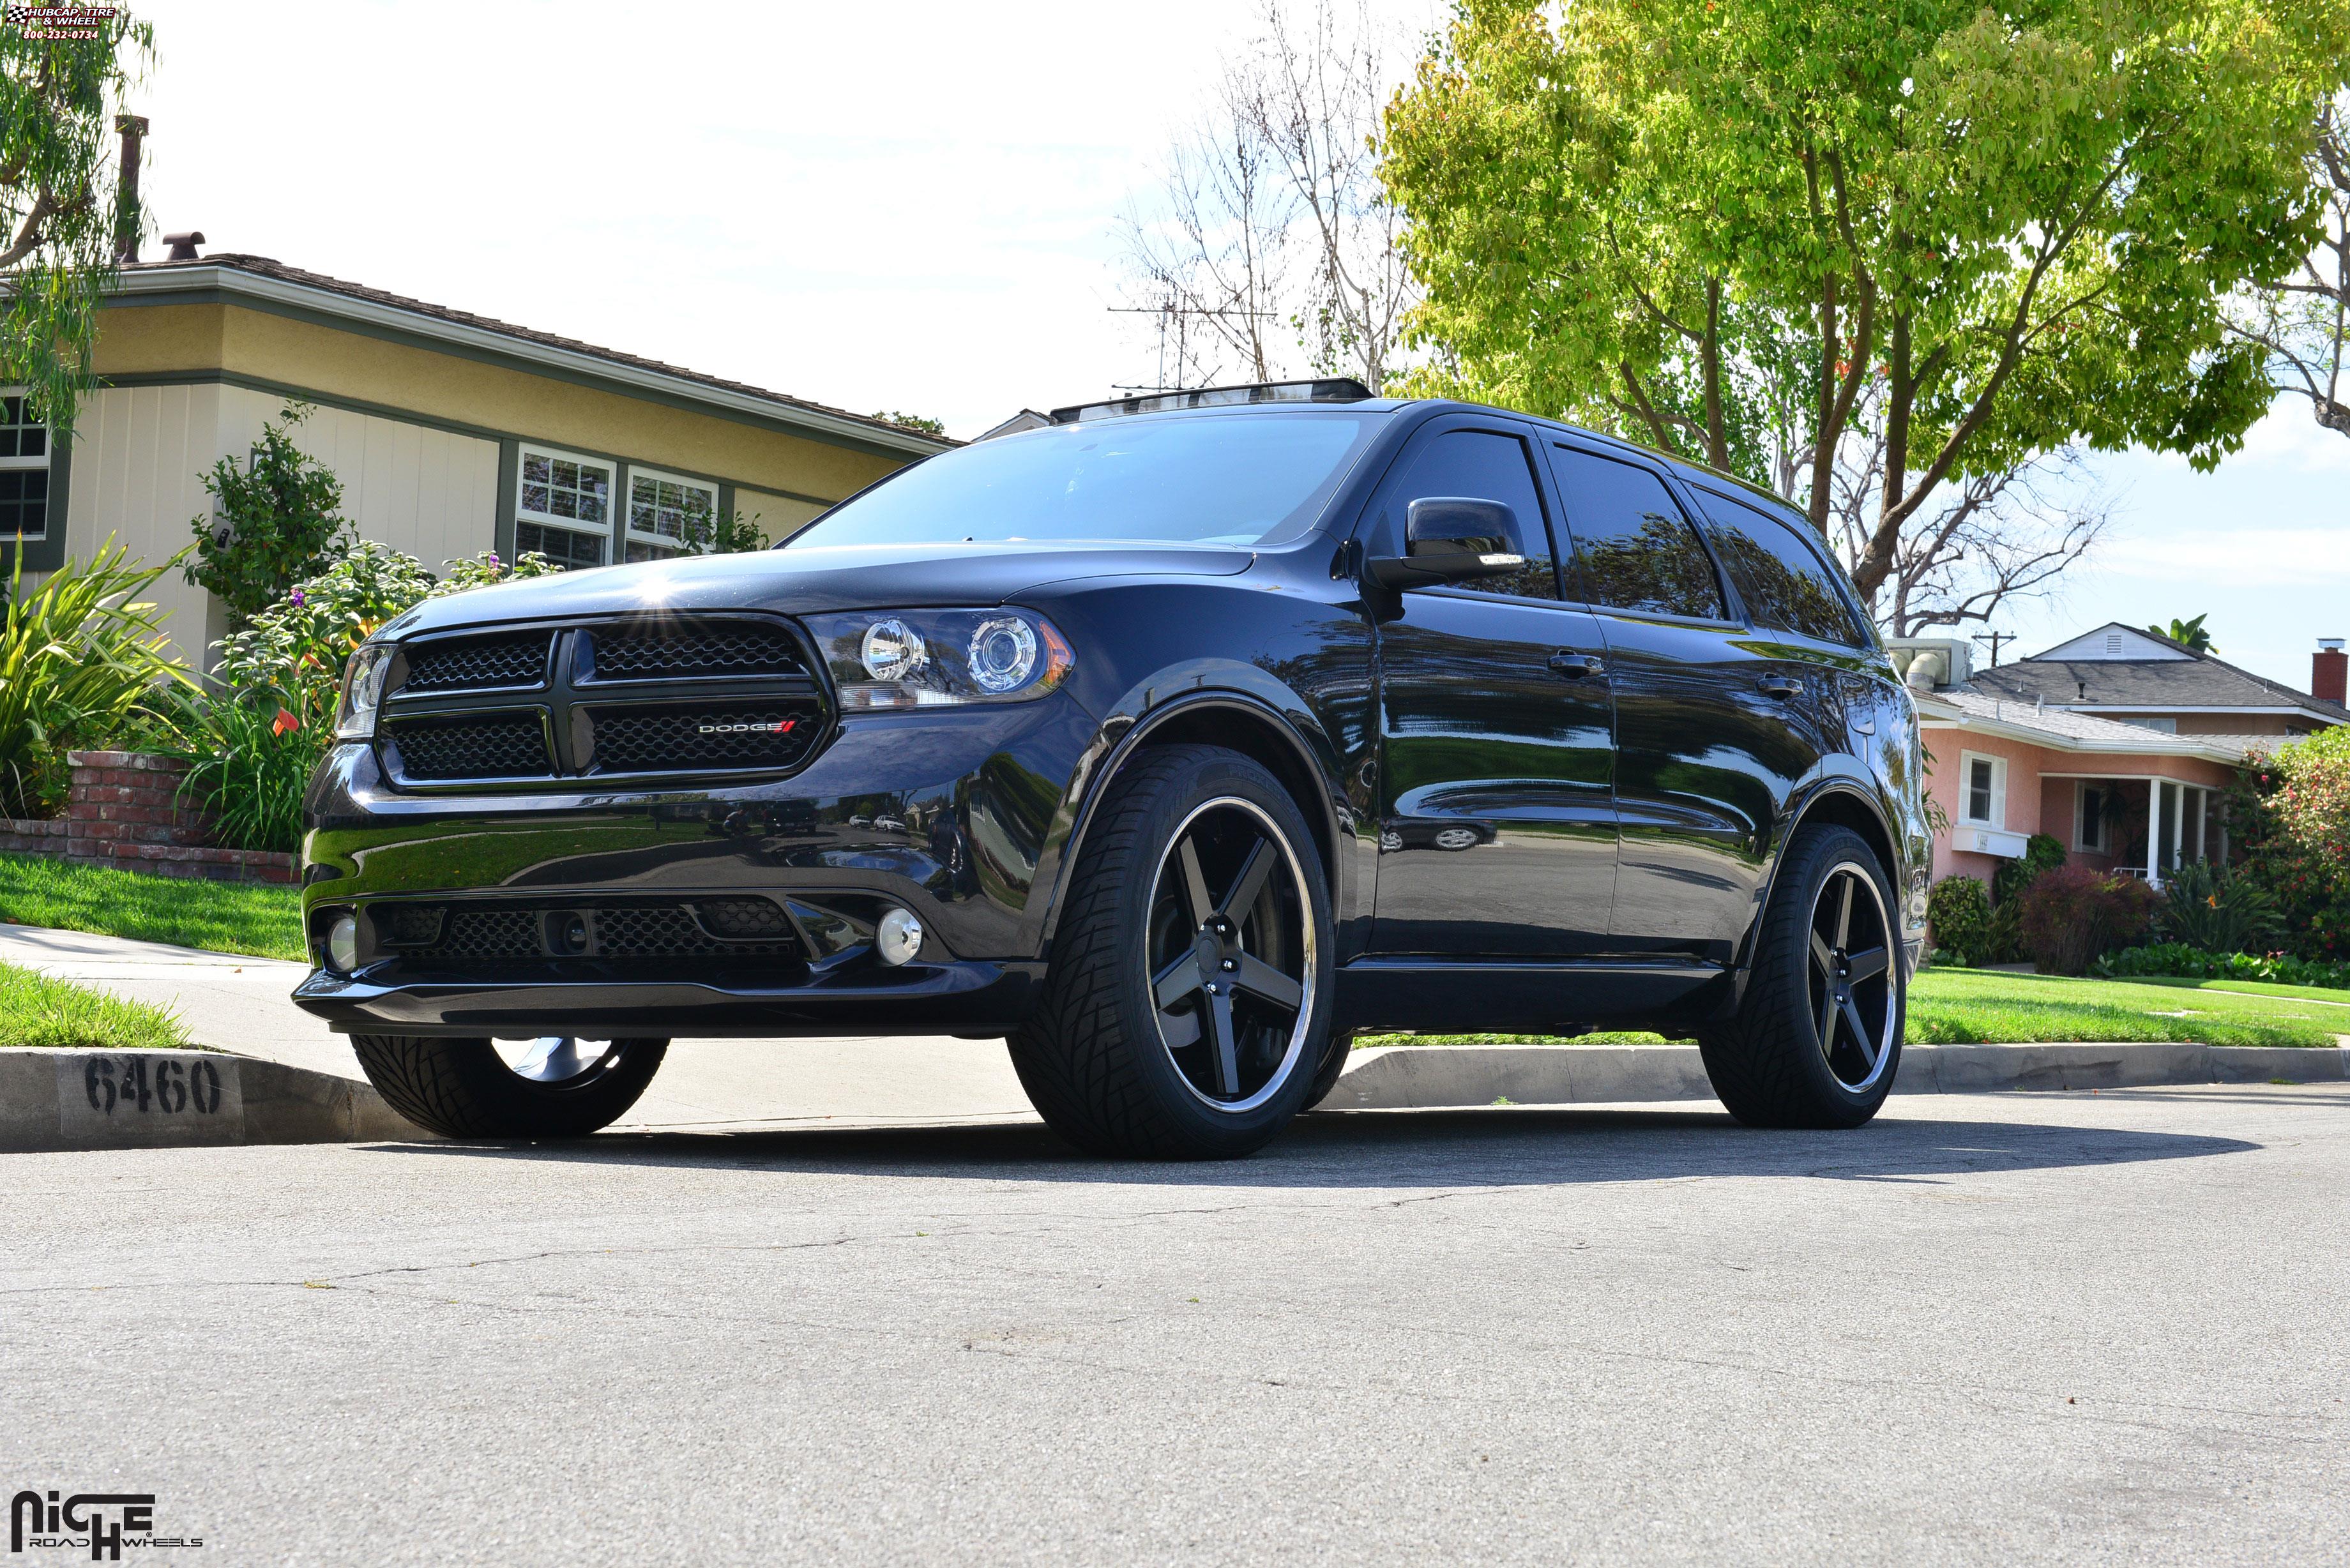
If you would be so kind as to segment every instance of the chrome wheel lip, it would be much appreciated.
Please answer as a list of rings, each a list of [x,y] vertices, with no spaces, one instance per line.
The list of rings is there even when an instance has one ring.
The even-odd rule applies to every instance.
[[[568,1036],[541,1036],[524,1041],[493,1041],[493,1050],[514,1075],[549,1088],[570,1087],[591,1078],[618,1059],[622,1043],[617,1040],[598,1041]]]
[[[1169,838],[1155,870],[1146,903],[1140,979],[1150,1007],[1150,1023],[1165,1058],[1178,1081],[1195,1101],[1222,1115],[1242,1115],[1260,1107],[1276,1096],[1291,1081],[1304,1059],[1318,992],[1318,938],[1303,864],[1288,837],[1263,807],[1241,796],[1218,796],[1197,805],[1186,814]],[[1229,808],[1240,810],[1255,821],[1265,839],[1277,846],[1300,899],[1301,997],[1283,1057],[1259,1091],[1234,1100],[1219,1099],[1201,1092],[1174,1056],[1174,1047],[1168,1043],[1153,981],[1149,932],[1150,912],[1156,909],[1170,869],[1193,825],[1211,811]]]
[[[1898,1043],[1895,1034],[1900,1020],[1899,956],[1895,948],[1896,933],[1884,898],[1872,870],[1857,860],[1843,859],[1832,866],[1822,882],[1804,929],[1809,950],[1803,955],[1805,981],[1803,992],[1816,1047],[1831,1077],[1847,1093],[1865,1094],[1879,1084],[1892,1065]],[[1849,953],[1848,940],[1826,947],[1832,960],[1822,959],[1824,940],[1816,929],[1822,909],[1839,885],[1849,887],[1856,884],[1866,890],[1883,951],[1885,967],[1861,981],[1881,980],[1886,991],[1882,1020],[1872,1052],[1862,1039],[1862,1031],[1853,1028],[1858,1007],[1848,1000],[1830,1012],[1825,1003],[1834,1000],[1835,961]],[[1838,1020],[1869,1060],[1869,1070],[1856,1082],[1845,1078],[1833,1061]],[[1814,1002],[1811,973],[1819,968],[1829,993],[1820,1003]],[[1832,1022],[1824,1038],[1818,1018],[1825,1012]]]

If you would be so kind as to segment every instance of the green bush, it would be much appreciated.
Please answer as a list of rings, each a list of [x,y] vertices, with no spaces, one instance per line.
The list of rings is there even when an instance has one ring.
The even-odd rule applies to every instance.
[[[167,656],[154,606],[140,598],[172,563],[151,569],[134,561],[110,537],[86,564],[70,559],[28,593],[24,585],[21,550],[10,587],[5,627],[0,628],[0,816],[49,816],[62,808],[68,780],[65,754],[69,749],[108,747],[157,699],[158,693],[187,680],[184,670]]]
[[[1952,875],[1936,883],[1929,894],[1928,913],[1931,943],[1950,961],[1966,968],[1984,962],[1991,910],[1987,892],[1981,880],[1965,875]]]
[[[2151,976],[2199,979],[2232,979],[2281,984],[2350,990],[2350,963],[2313,962],[2284,954],[2217,953],[2173,941],[2132,948],[2104,957],[2092,966],[2096,977],[2108,979]]]
[[[2019,898],[2022,948],[2041,971],[2080,976],[2092,962],[2110,950],[2137,944],[2152,926],[2161,896],[2143,882],[2102,874],[2085,867],[2066,866],[2041,874]]]
[[[2160,924],[2167,936],[2203,952],[2224,955],[2272,950],[2283,933],[2283,919],[2273,895],[2252,877],[2230,868],[2199,861],[2179,867],[2167,880]]]
[[[191,519],[196,559],[185,568],[186,580],[209,589],[227,606],[233,626],[241,628],[284,597],[295,584],[319,572],[350,530],[341,514],[342,485],[333,471],[305,454],[293,440],[295,429],[314,411],[305,404],[288,403],[265,428],[242,467],[234,456],[223,456],[202,482],[214,500],[213,513]]]
[[[2332,729],[2281,746],[2274,755],[2247,767],[2230,800],[2230,822],[2245,852],[2243,874],[2274,898],[2283,928],[2282,942],[2298,957],[2327,962],[2350,958],[2350,727]]]

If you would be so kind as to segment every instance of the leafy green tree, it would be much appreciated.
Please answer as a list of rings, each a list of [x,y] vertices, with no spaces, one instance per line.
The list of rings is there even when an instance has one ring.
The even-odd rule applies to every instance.
[[[140,214],[120,210],[109,161],[114,114],[153,59],[152,28],[123,13],[87,13],[72,26],[42,26],[40,5],[21,18],[15,5],[0,32],[0,382],[26,386],[35,409],[60,441],[69,439],[79,395],[90,383],[100,296],[114,274],[122,230],[136,232]]]
[[[276,421],[269,421],[244,463],[233,455],[221,458],[202,483],[214,500],[214,513],[192,518],[197,557],[183,571],[187,581],[205,587],[226,604],[234,626],[242,628],[299,581],[325,570],[330,555],[348,541],[349,525],[341,514],[342,488],[337,474],[305,453],[294,440],[295,431],[313,410],[304,404],[287,404]]]
[[[878,411],[872,418],[927,434],[943,438],[947,432],[943,422],[931,418],[894,411]]]
[[[1386,177],[1411,221],[1406,243],[1429,290],[1419,330],[1438,350],[1431,376],[1545,409],[1616,412],[1651,440],[1761,480],[1752,435],[1774,425],[1794,435],[1809,471],[1789,486],[1825,527],[1838,452],[1866,433],[1879,439],[1874,514],[1850,561],[1856,587],[1873,598],[1929,497],[1947,479],[1997,472],[2069,443],[2180,452],[2206,470],[2236,447],[2270,397],[2259,350],[2224,336],[2221,307],[2247,284],[2283,276],[2311,250],[2317,215],[2304,165],[2318,105],[2341,85],[2350,16],[2335,0],[2043,0],[2000,14],[1973,0],[1924,0],[1894,10],[1784,0],[1583,0],[1564,11],[1530,0],[1464,0],[1451,30],[1389,111]]]
[[[2168,628],[2158,625],[2149,625],[2147,629],[2158,636],[2166,637],[2183,645],[2197,653],[2215,654],[2219,651],[2204,626],[2206,614],[2199,614],[2188,621],[2174,618]]]

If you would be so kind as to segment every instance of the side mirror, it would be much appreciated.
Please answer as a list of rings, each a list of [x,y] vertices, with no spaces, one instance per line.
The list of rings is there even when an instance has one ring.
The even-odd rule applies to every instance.
[[[1518,522],[1512,507],[1501,502],[1462,497],[1423,497],[1409,504],[1406,529],[1406,556],[1375,558],[1367,563],[1366,574],[1383,587],[1398,590],[1509,576],[1525,566]]]

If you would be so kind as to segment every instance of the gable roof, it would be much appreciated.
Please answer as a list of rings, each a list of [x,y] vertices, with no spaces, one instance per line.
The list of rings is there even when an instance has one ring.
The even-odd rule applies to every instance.
[[[1968,687],[2009,702],[2045,703],[2046,707],[2158,712],[2165,710],[2286,712],[2327,724],[2350,724],[2350,709],[2246,670],[2158,634],[2114,623],[2043,653],[1973,673]],[[2133,656],[2117,658],[2104,653],[2110,632],[2117,630],[2137,640],[2123,645]],[[2087,658],[2074,651],[2086,643],[2095,649]]]
[[[2058,751],[2086,753],[2185,756],[2226,763],[2241,762],[2251,748],[2247,737],[2170,734],[2056,707],[2044,707],[1962,688],[1914,694],[1921,721],[1930,727],[1939,724],[2002,735]],[[2272,746],[2287,737],[2264,737]]]
[[[2111,622],[2033,657],[2037,659],[2078,660],[2177,661],[2199,657],[2192,649],[2162,633]]]
[[[306,310],[364,326],[390,327],[454,348],[501,350],[504,356],[548,370],[578,372],[775,422],[797,426],[808,433],[899,455],[926,456],[962,444],[885,421],[697,371],[290,266],[269,257],[236,253],[217,253],[197,260],[136,263],[122,265],[113,293],[127,304],[175,303],[172,295],[213,293],[250,306],[297,313]]]

